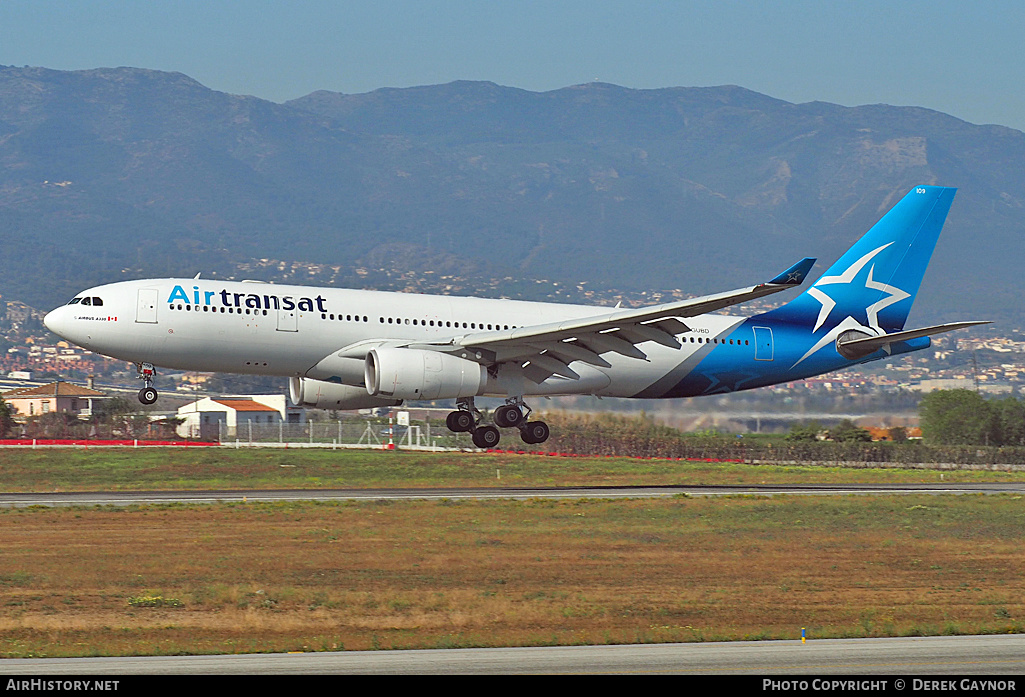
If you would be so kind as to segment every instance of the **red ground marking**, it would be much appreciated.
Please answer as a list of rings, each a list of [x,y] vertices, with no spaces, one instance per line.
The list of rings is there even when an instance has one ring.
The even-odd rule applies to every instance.
[[[137,445],[141,447],[148,446],[165,446],[182,447],[205,446],[220,446],[218,442],[179,441],[123,440],[86,440],[64,439],[10,439],[8,440],[0,440],[0,446],[111,446],[132,447]]]

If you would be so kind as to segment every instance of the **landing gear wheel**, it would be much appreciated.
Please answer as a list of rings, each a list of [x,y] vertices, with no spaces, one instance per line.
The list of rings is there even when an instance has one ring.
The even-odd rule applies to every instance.
[[[503,428],[518,427],[523,420],[524,416],[520,408],[514,404],[507,404],[497,408],[494,413],[494,421],[496,426]]]
[[[138,400],[145,405],[150,405],[156,402],[158,397],[157,390],[152,387],[143,387],[138,394]]]
[[[473,432],[472,441],[477,448],[487,449],[496,447],[500,439],[500,431],[494,426],[487,425],[478,428]]]
[[[543,443],[549,438],[550,432],[549,428],[545,422],[539,421],[529,422],[521,428],[521,438],[525,443],[533,445]]]
[[[461,410],[449,413],[446,419],[446,425],[449,430],[457,433],[470,431],[474,425],[474,420],[473,416],[470,412]]]

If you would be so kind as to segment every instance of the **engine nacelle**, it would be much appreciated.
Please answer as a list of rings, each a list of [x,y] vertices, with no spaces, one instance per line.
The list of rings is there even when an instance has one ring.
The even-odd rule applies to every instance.
[[[350,410],[394,406],[401,405],[401,399],[370,396],[364,387],[359,387],[304,378],[291,377],[289,381],[289,397],[294,405],[323,409]]]
[[[398,399],[421,400],[446,399],[475,396],[483,389],[487,382],[487,369],[478,363],[440,352],[414,349],[387,347],[378,347],[369,352],[365,360],[365,377],[366,391],[371,395]]]

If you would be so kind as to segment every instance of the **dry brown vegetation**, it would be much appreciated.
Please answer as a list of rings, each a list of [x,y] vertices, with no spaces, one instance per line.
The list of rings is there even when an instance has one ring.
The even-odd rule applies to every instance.
[[[722,640],[748,638],[797,638],[804,626],[812,637],[1023,631],[1025,612],[1025,556],[1021,552],[1025,513],[1020,497],[998,496],[663,499],[658,500],[300,503],[69,509],[8,509],[0,511],[0,656],[114,655]]]

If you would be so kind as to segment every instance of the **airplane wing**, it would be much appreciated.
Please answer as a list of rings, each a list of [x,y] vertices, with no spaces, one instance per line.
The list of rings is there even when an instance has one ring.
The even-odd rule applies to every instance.
[[[568,366],[575,361],[602,367],[611,367],[601,354],[612,352],[642,360],[648,357],[637,345],[650,341],[672,348],[681,348],[676,335],[690,331],[683,319],[703,314],[772,294],[800,285],[815,262],[814,258],[805,258],[768,282],[727,292],[670,303],[633,309],[616,309],[592,316],[507,330],[475,332],[455,338],[445,344],[431,343],[408,344],[408,348],[414,348],[461,354],[469,352],[477,361],[488,365],[513,361],[522,362],[525,376],[539,384],[554,374],[575,380],[581,376]]]

